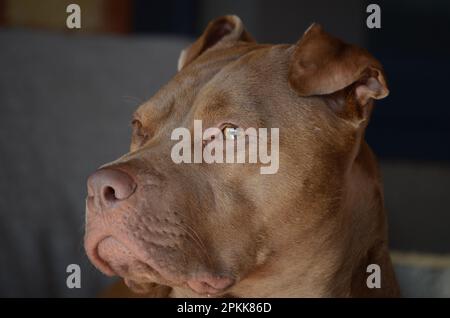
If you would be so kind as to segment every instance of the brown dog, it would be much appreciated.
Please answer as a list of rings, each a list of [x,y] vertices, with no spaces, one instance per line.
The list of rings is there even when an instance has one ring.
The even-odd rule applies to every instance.
[[[177,75],[152,98],[135,112],[130,152],[91,175],[88,181],[87,216],[85,246],[88,256],[95,266],[107,275],[120,275],[131,289],[153,296],[197,296],[201,295],[247,297],[338,297],[397,296],[399,292],[388,252],[386,224],[381,184],[375,158],[363,137],[375,100],[389,95],[381,64],[365,50],[345,43],[325,33],[320,26],[313,24],[295,45],[263,45],[255,43],[237,16],[225,16],[212,21],[198,40],[181,53]],[[279,171],[274,174],[260,174],[260,164],[175,164],[170,156],[172,147],[171,132],[179,126],[193,130],[194,120],[202,120],[204,127],[279,127]],[[378,264],[381,270],[381,288],[368,288],[368,264]]]

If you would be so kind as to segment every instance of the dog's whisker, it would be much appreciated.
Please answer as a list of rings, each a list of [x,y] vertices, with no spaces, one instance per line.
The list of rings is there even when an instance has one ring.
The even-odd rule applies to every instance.
[[[122,96],[123,101],[129,103],[137,104],[141,104],[145,101],[144,100],[135,96],[127,95],[123,95],[125,96]]]
[[[212,266],[212,262],[208,254],[206,247],[197,233],[193,228],[186,224],[185,225],[185,226],[178,225],[178,228],[185,232],[194,242],[196,244],[200,251],[206,258],[209,264],[208,265]]]

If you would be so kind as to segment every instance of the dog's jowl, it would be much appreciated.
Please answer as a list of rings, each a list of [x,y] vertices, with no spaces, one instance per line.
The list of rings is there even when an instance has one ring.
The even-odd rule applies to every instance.
[[[199,39],[180,53],[177,75],[148,101],[139,107],[132,118],[133,128],[130,151],[119,159],[103,166],[88,178],[87,216],[85,247],[91,262],[104,274],[121,276],[132,290],[150,296],[179,297],[183,296],[284,297],[308,296],[343,297],[398,296],[398,289],[387,248],[387,229],[382,189],[375,157],[363,138],[375,101],[388,95],[385,73],[380,63],[364,49],[346,43],[328,34],[315,23],[292,45],[257,44],[237,16],[224,16],[211,22]],[[200,119],[203,131],[210,129],[207,138],[182,149],[181,156],[193,158],[206,152],[217,156],[224,148],[212,148],[213,140],[231,140],[233,152],[241,161],[202,160],[195,164],[174,160],[171,155],[179,139],[171,136],[180,127],[194,136],[194,123]],[[269,134],[265,142],[257,141],[258,156],[252,160],[255,151],[241,152],[245,146],[249,149],[251,138],[244,138],[238,148],[239,133],[274,129],[279,129],[277,135]],[[377,264],[381,270],[381,288],[368,288],[366,268],[371,264]],[[274,173],[263,173],[261,169],[271,167]]]

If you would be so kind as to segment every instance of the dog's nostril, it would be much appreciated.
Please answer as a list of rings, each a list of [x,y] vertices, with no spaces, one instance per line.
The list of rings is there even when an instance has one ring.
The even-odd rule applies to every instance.
[[[97,171],[88,178],[88,196],[97,198],[96,202],[101,203],[106,207],[115,202],[127,199],[136,191],[137,185],[130,175],[120,170],[109,168],[104,168]]]
[[[117,200],[117,199],[114,188],[108,186],[104,188],[103,193],[103,198],[106,200],[104,201],[113,202]]]

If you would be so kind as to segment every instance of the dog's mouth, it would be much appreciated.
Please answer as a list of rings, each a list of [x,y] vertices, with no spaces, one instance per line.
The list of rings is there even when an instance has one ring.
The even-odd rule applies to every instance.
[[[235,279],[228,275],[223,275],[212,273],[209,271],[199,271],[195,273],[187,273],[177,272],[174,266],[169,264],[165,266],[157,262],[153,258],[145,257],[136,252],[111,236],[102,239],[88,254],[91,261],[100,271],[109,276],[117,275],[123,278],[125,283],[133,292],[143,294],[147,293],[157,284],[173,287],[185,287],[200,295],[207,295],[216,296],[224,293],[234,285]]]
[[[98,269],[107,275],[112,276],[120,276],[124,278],[126,284],[132,289],[136,291],[140,289],[144,289],[143,286],[152,283],[158,283],[167,285],[172,284],[177,284],[179,280],[175,275],[167,273],[162,274],[157,265],[146,260],[142,256],[138,255],[120,241],[111,236],[109,236],[102,239],[95,248],[94,254],[91,260]]]

